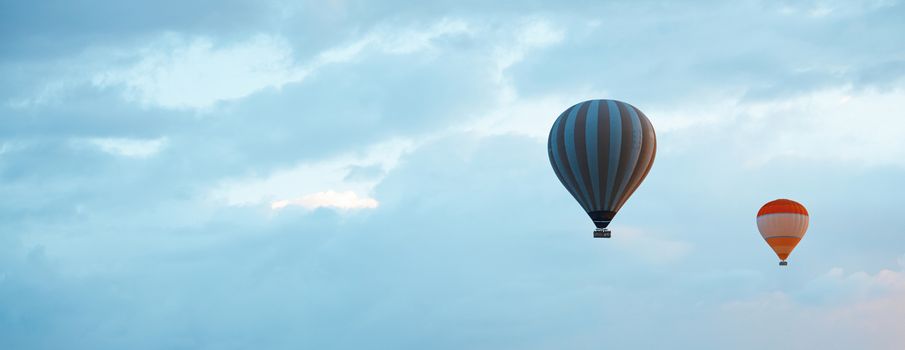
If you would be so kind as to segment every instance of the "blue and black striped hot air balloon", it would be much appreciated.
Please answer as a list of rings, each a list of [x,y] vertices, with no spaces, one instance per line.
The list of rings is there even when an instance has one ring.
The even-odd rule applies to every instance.
[[[548,153],[551,164],[557,177],[588,214],[596,226],[594,237],[610,238],[610,231],[606,229],[616,214],[648,174],[655,158],[656,148],[656,137],[651,122],[640,110],[627,103],[614,100],[590,100],[574,105],[562,113],[553,124],[548,141]]]

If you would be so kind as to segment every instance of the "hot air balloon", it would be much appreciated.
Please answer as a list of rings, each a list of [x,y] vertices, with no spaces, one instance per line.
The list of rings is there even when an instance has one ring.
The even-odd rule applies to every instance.
[[[809,215],[805,207],[799,203],[788,199],[777,199],[762,206],[757,215],[757,223],[758,229],[763,237],[781,260],[779,266],[788,266],[786,259],[802,238],[808,228],[809,220]]]
[[[656,150],[656,137],[651,122],[640,110],[627,103],[614,100],[588,100],[574,105],[562,113],[553,124],[548,141],[548,156],[556,176],[589,216],[595,225],[594,238],[609,238],[611,234],[607,227],[618,212],[648,174],[654,161]]]

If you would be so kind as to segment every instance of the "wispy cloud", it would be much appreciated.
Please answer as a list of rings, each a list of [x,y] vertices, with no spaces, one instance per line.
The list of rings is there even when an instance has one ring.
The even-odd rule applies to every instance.
[[[810,281],[804,286],[804,290],[779,290],[740,300],[726,303],[720,308],[725,317],[719,325],[735,337],[756,348],[770,347],[776,345],[795,347],[817,347],[825,349],[842,349],[856,347],[875,349],[899,349],[905,346],[905,335],[898,331],[901,326],[901,316],[905,309],[905,273],[884,268],[873,274],[865,272],[846,273],[840,268],[833,268],[825,274]],[[840,295],[829,303],[823,303],[817,308],[811,298],[824,296],[828,293]],[[785,334],[794,329],[795,336],[788,335],[780,338],[760,337],[761,334]],[[757,333],[745,333],[751,327],[756,327]],[[817,293],[814,288],[821,289]]]
[[[119,156],[135,158],[143,158],[155,155],[168,144],[168,140],[165,136],[160,138],[152,139],[109,138],[94,138],[83,140],[87,143],[106,153]]]
[[[292,199],[284,199],[275,201],[271,203],[271,209],[278,210],[290,206],[300,206],[310,210],[321,208],[333,208],[345,210],[370,208],[371,209],[376,208],[380,205],[377,200],[367,197],[362,197],[352,191],[339,192],[329,191],[319,192]]]
[[[447,37],[452,37],[462,35],[468,36],[476,34],[477,30],[472,23],[461,19],[444,18],[429,26],[403,27],[379,27],[368,33],[361,38],[350,43],[329,49],[319,54],[311,64],[316,67],[327,64],[353,61],[368,50],[374,50],[381,53],[394,54],[408,54],[435,49],[435,41]]]
[[[491,63],[490,72],[497,91],[496,102],[490,109],[478,111],[464,122],[456,126],[455,129],[486,137],[505,135],[514,135],[527,136],[539,140],[545,140],[551,123],[564,108],[584,99],[598,98],[606,94],[588,89],[576,91],[557,92],[541,96],[522,97],[516,86],[507,75],[507,70],[523,60],[530,54],[555,46],[566,38],[566,29],[542,18],[528,18],[498,34],[501,38],[491,51]]]
[[[345,209],[361,207],[372,208],[377,206],[377,201],[367,196],[371,193],[374,187],[381,182],[386,173],[396,167],[403,156],[415,148],[416,143],[410,140],[398,139],[373,145],[358,153],[350,153],[315,162],[304,162],[288,169],[278,170],[261,177],[225,180],[213,190],[211,195],[214,200],[232,206],[255,205],[268,202],[272,208],[277,209],[291,205],[299,205],[307,208],[326,207]],[[381,171],[371,176],[350,176],[358,169],[377,166]]]
[[[494,73],[494,77],[498,84],[502,84],[504,77],[504,71],[516,63],[524,59],[526,55],[533,50],[546,47],[561,42],[565,37],[565,31],[561,28],[555,26],[547,20],[536,18],[526,20],[522,23],[512,28],[502,35],[510,37],[496,46],[493,53],[493,57],[495,65]]]
[[[901,265],[896,269],[885,268],[873,273],[862,271],[846,272],[844,268],[835,267],[813,280],[802,293],[804,298],[829,301],[864,300],[879,297],[893,293],[905,293],[905,266]]]
[[[176,109],[205,109],[221,101],[243,98],[264,88],[278,88],[287,83],[300,80],[307,75],[307,71],[295,64],[291,47],[287,41],[277,36],[259,35],[248,40],[228,45],[216,45],[211,39],[202,37],[187,40],[175,35],[168,35],[153,45],[140,50],[137,61],[129,65],[96,74],[92,82],[98,88],[123,87],[126,99],[148,105]]]
[[[590,99],[599,98],[607,94],[602,92],[584,91],[557,93],[541,96],[527,97],[519,96],[513,89],[501,95],[496,106],[489,110],[477,113],[465,123],[459,127],[460,130],[485,137],[504,135],[516,135],[529,137],[541,142],[546,142],[552,123],[564,109],[578,102]],[[510,85],[503,88],[511,88]]]
[[[683,104],[660,106],[645,111],[655,123],[659,135],[668,135],[675,142],[662,145],[663,151],[668,152],[683,148],[688,143],[726,143],[722,149],[734,152],[750,167],[759,167],[777,159],[804,159],[872,166],[881,165],[905,166],[905,139],[900,137],[905,131],[905,122],[899,117],[905,113],[905,90],[856,90],[848,86],[837,86],[774,99],[750,101],[740,97],[694,101]]]
[[[172,109],[187,109],[202,110],[210,108],[219,102],[240,99],[265,89],[279,89],[286,84],[299,82],[326,65],[353,62],[370,49],[383,54],[408,54],[431,49],[433,41],[441,37],[472,33],[469,24],[461,20],[442,20],[430,26],[422,27],[377,29],[350,43],[339,45],[323,51],[307,62],[295,56],[290,41],[279,35],[257,35],[246,40],[224,45],[209,37],[186,38],[176,34],[168,34],[153,44],[125,56],[136,56],[136,60],[121,67],[97,73],[92,77],[92,84],[99,88],[122,88],[126,99],[143,105]]]

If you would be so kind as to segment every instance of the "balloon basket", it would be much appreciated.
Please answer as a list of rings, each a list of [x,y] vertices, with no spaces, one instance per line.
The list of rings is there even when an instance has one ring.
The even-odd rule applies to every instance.
[[[594,238],[611,238],[611,231],[606,229],[599,228],[594,230],[593,235]]]
[[[780,261],[779,264],[779,266],[787,266],[788,264],[788,262],[786,261]]]

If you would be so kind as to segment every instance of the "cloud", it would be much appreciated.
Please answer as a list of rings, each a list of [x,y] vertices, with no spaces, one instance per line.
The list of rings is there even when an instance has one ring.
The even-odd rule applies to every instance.
[[[557,93],[540,96],[533,96],[529,97],[519,96],[513,89],[511,93],[501,95],[496,106],[489,110],[478,113],[457,129],[484,137],[489,137],[505,135],[516,135],[529,137],[545,144],[553,122],[563,110],[576,103],[586,100],[599,98],[607,94],[603,92],[579,91],[572,93]],[[503,88],[511,89],[508,85]]]
[[[538,140],[545,140],[553,120],[568,106],[587,99],[597,98],[605,93],[586,90],[554,93],[537,96],[521,96],[516,85],[507,75],[507,69],[524,60],[526,56],[536,51],[546,49],[562,42],[566,36],[566,30],[545,19],[539,18],[529,18],[522,20],[507,31],[501,34],[503,38],[492,48],[491,60],[492,64],[491,75],[497,94],[494,105],[487,109],[477,112],[464,122],[454,126],[454,130],[468,132],[484,137],[490,137],[504,135],[515,135],[532,137]]]
[[[905,114],[905,90],[878,91],[874,90],[855,91],[842,87],[817,91],[786,99],[761,103],[754,103],[744,107],[737,115],[748,117],[740,123],[754,134],[742,139],[748,146],[742,149],[752,164],[763,164],[773,159],[783,157],[824,160],[865,165],[896,165],[905,167],[905,140],[901,136],[905,131],[905,122],[900,116]]]
[[[380,27],[368,33],[361,38],[350,43],[331,48],[319,54],[311,64],[314,67],[319,67],[327,64],[353,61],[369,49],[388,54],[409,54],[426,50],[434,49],[434,41],[446,37],[461,35],[473,35],[475,32],[471,23],[461,19],[444,18],[429,26],[403,27]]]
[[[319,193],[352,193],[357,196],[370,194],[405,153],[411,152],[416,146],[437,138],[465,131],[484,136],[507,134],[526,134],[532,136],[538,135],[537,129],[546,129],[545,120],[558,114],[541,115],[549,109],[562,107],[554,104],[564,99],[543,99],[546,108],[538,110],[536,105],[520,105],[513,86],[503,76],[505,69],[521,60],[530,51],[543,48],[561,41],[564,35],[562,30],[554,28],[548,21],[534,18],[494,33],[499,37],[514,39],[496,44],[490,51],[494,70],[499,76],[495,83],[501,84],[500,105],[488,115],[481,112],[464,124],[454,124],[453,128],[420,135],[418,141],[395,139],[370,147],[365,157],[345,155],[321,162],[300,164],[291,169],[275,171],[265,179],[241,181],[226,180],[215,192],[214,197],[223,200],[229,205],[255,205],[268,200],[275,209],[290,205],[311,202],[300,200]],[[385,29],[378,29],[357,42],[326,51],[318,56],[313,66],[350,61],[359,56],[368,48],[375,48],[379,51],[397,54],[402,54],[433,49],[433,40],[450,35],[470,35],[491,30],[458,20],[443,19],[427,29],[415,30],[408,29],[391,32]],[[531,112],[535,123],[527,123],[522,115],[510,113],[514,110],[518,112]],[[508,123],[515,118],[523,119],[517,123]],[[498,126],[502,125],[521,125],[515,128]],[[363,169],[368,169],[369,176],[363,176]],[[337,204],[322,206],[340,208]],[[386,157],[374,155],[382,152]]]
[[[293,61],[292,49],[286,40],[276,36],[259,35],[244,41],[224,46],[214,44],[210,38],[198,38],[187,40],[175,35],[168,35],[153,45],[139,50],[137,61],[123,68],[118,68],[96,74],[91,83],[100,88],[123,87],[126,99],[149,105],[175,109],[205,109],[221,101],[239,99],[265,88],[278,88],[287,83],[300,80],[307,75],[307,71],[296,66]]]
[[[123,88],[125,99],[149,106],[181,110],[189,109],[200,110],[208,109],[220,102],[240,99],[267,88],[279,89],[286,84],[300,82],[312,73],[327,65],[354,61],[368,49],[373,49],[380,53],[396,55],[408,54],[430,49],[434,40],[446,36],[470,33],[469,23],[459,20],[442,20],[428,27],[380,29],[367,34],[361,39],[325,50],[306,63],[298,62],[289,41],[280,35],[260,34],[240,42],[223,45],[208,37],[196,37],[189,39],[177,34],[166,35],[153,44],[131,53],[120,53],[126,56],[136,56],[135,61],[124,66],[97,73],[92,77],[92,84],[99,88]],[[25,106],[46,100],[43,92],[38,97],[17,101],[16,106]]]
[[[857,90],[849,86],[836,86],[784,97],[752,101],[739,97],[719,99],[708,99],[684,103],[656,106],[644,112],[652,119],[659,134],[676,142],[664,142],[661,148],[667,152],[685,149],[689,144],[722,143],[749,167],[760,167],[776,159],[801,159],[867,166],[894,165],[905,167],[905,140],[899,136],[905,132],[905,121],[898,117],[905,114],[905,89],[882,90],[870,89]]]
[[[154,139],[140,139],[118,138],[90,138],[83,141],[97,148],[106,153],[119,156],[134,158],[143,158],[155,155],[165,147],[168,141],[167,137],[162,137]]]
[[[515,64],[524,59],[526,54],[533,50],[547,47],[560,42],[565,38],[565,31],[555,26],[546,20],[537,18],[530,18],[515,26],[511,32],[506,34],[513,36],[508,40],[504,41],[494,49],[493,58],[495,65],[494,78],[499,83],[503,83],[505,70]]]
[[[133,49],[127,46],[111,47],[90,47],[86,53],[68,60],[69,64],[87,67],[64,75],[41,84],[32,96],[8,99],[8,106],[21,109],[39,106],[67,96],[64,91],[75,89],[85,80],[97,89],[121,89],[124,100],[145,106],[176,110],[206,111],[221,102],[239,100],[266,89],[282,89],[285,85],[300,82],[330,65],[356,63],[366,58],[382,55],[438,54],[457,48],[459,38],[477,39],[479,46],[493,52],[481,54],[492,58],[492,77],[502,80],[502,72],[524,58],[532,50],[549,46],[564,40],[564,31],[544,19],[534,18],[519,20],[500,29],[486,23],[456,18],[441,18],[428,25],[379,25],[354,40],[329,47],[307,58],[299,56],[293,42],[281,34],[258,34],[242,40],[230,42],[210,36],[193,36],[180,33],[169,33],[152,38],[151,43]]]
[[[901,290],[905,291],[905,273],[902,271],[897,271],[886,269],[882,269],[875,274],[870,274],[866,272],[862,271],[846,274],[843,268],[835,267],[826,273],[824,277],[839,283],[850,284],[859,288],[869,289],[896,290]]]
[[[843,269],[836,267],[809,281],[799,289],[785,285],[783,289],[761,294],[754,297],[726,302],[720,307],[720,311],[726,317],[720,327],[724,327],[740,340],[754,348],[770,347],[781,344],[788,347],[811,347],[825,349],[845,349],[854,347],[874,349],[900,349],[905,346],[905,336],[900,331],[902,314],[905,310],[905,266],[899,265],[899,271],[881,269],[876,273],[859,272],[845,273]],[[778,337],[758,337],[752,334],[745,334],[743,330],[757,325],[758,334],[770,334]],[[826,300],[827,295],[834,296]]]
[[[888,295],[892,293],[905,293],[905,266],[901,266],[898,271],[890,269],[881,269],[874,274],[863,271],[859,271],[848,273],[842,267],[835,267],[810,282],[798,296],[803,300],[842,303],[849,302],[853,300],[867,300]]]
[[[288,206],[300,206],[311,211],[318,208],[333,208],[347,210],[352,209],[377,208],[379,204],[377,200],[367,197],[361,197],[353,191],[338,192],[332,191],[325,191],[306,195],[299,198],[278,200],[271,203],[271,209],[276,210],[282,209]]]
[[[265,176],[257,176],[249,178],[224,180],[210,193],[213,199],[231,206],[257,205],[267,201],[275,209],[291,205],[300,205],[307,208],[324,207],[342,208],[365,207],[376,207],[377,201],[367,196],[384,177],[388,171],[396,167],[402,157],[416,148],[416,142],[405,139],[396,139],[369,146],[362,152],[344,154],[316,162],[304,162],[290,168],[277,170]],[[370,176],[349,176],[356,174],[362,167],[377,168],[382,170]]]

